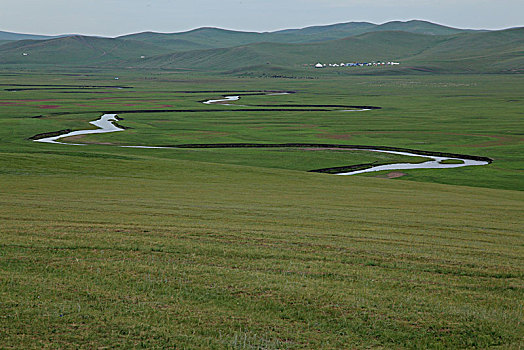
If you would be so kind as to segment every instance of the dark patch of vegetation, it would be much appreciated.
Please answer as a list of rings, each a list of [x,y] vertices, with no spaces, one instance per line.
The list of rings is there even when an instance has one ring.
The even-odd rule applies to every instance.
[[[462,160],[458,159],[445,159],[438,162],[441,164],[463,164],[464,162]]]
[[[132,127],[122,125],[117,121],[122,121],[124,120],[124,118],[119,116],[116,116],[115,119],[118,120],[112,124],[121,129],[127,130],[128,129],[132,129]]]
[[[35,135],[28,138],[28,140],[36,140],[44,138],[58,136],[64,134],[66,134],[72,132],[72,130],[70,129],[64,129],[62,130],[49,132],[41,133]]]
[[[359,164],[347,166],[335,167],[325,168],[321,169],[309,170],[309,172],[323,173],[332,174],[336,174],[355,171],[368,169],[376,166],[390,164],[388,163],[369,163],[365,164]]]

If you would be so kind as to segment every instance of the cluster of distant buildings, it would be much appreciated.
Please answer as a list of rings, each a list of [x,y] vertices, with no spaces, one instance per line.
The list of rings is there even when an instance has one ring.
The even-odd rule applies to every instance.
[[[399,65],[401,63],[397,62],[387,61],[389,62],[363,62],[341,63],[330,63],[328,64],[318,63],[314,65],[315,68],[336,67],[354,67],[375,66],[395,65]]]

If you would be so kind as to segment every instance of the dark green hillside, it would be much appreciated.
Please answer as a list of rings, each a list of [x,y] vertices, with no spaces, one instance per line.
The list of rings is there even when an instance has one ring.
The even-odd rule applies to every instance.
[[[448,35],[466,32],[469,30],[453,28],[425,21],[415,20],[405,22],[399,21],[390,22],[379,25],[366,22],[357,22],[341,23],[332,25],[307,27],[302,29],[292,29],[275,32],[281,34],[290,34],[299,35],[304,37],[303,41],[321,41],[338,39],[362,34],[380,31],[403,31],[413,33],[432,35]]]
[[[192,51],[164,55],[133,62],[137,67],[158,68],[190,68],[204,70],[237,70],[247,67],[266,65],[269,69],[278,66],[304,70],[304,65],[310,65],[318,61],[335,63],[346,62],[368,62],[382,60],[397,60],[403,63],[399,66],[375,68],[336,68],[338,72],[371,74],[408,72],[417,71],[438,73],[443,72],[500,72],[513,71],[522,69],[522,60],[524,49],[524,28],[492,32],[482,32],[466,33],[444,36],[417,34],[398,31],[384,32],[374,32],[332,41],[304,44],[260,43],[229,48]]]
[[[34,65],[43,64],[98,67],[103,66],[134,68],[191,69],[203,71],[245,71],[247,67],[255,67],[258,75],[273,76],[275,69],[286,71],[293,70],[309,75],[315,62],[332,63],[387,61],[400,61],[400,66],[362,67],[355,68],[343,67],[316,70],[316,74],[401,74],[413,72],[436,73],[472,73],[521,72],[524,66],[524,28],[519,28],[489,32],[471,32],[448,35],[421,34],[404,31],[383,31],[377,28],[407,28],[413,31],[455,30],[421,21],[392,22],[376,27],[374,31],[341,39],[301,43],[290,43],[282,41],[300,40],[311,41],[317,36],[337,35],[345,29],[358,27],[367,28],[369,24],[335,25],[328,28],[304,29],[305,36],[299,32],[270,33],[238,32],[212,28],[205,28],[178,34],[143,33],[116,39],[80,36],[74,36],[45,40],[28,40],[9,42],[0,45],[0,64]],[[239,42],[249,44],[227,47]],[[205,48],[212,46],[224,46],[220,48]],[[265,39],[263,42],[247,43]],[[275,74],[282,77],[287,74]]]
[[[213,28],[205,27],[185,32],[177,33],[164,33],[146,32],[127,35],[119,37],[119,39],[142,41],[159,45],[166,47],[175,51],[183,51],[197,49],[225,48],[264,42],[287,43],[299,43],[313,41],[323,41],[332,39],[332,35],[309,36],[299,33],[295,34],[291,34],[276,32],[247,32],[227,30],[218,28]],[[335,36],[336,38],[349,36],[345,34],[341,36]]]
[[[454,28],[433,23],[425,21],[417,20],[405,21],[407,22],[399,21],[393,21],[379,25],[375,29],[375,31],[406,31],[414,33],[424,34],[431,35],[449,35],[472,31],[468,30]]]
[[[307,27],[299,29],[289,29],[281,30],[274,33],[287,34],[314,35],[323,34],[330,32],[344,32],[354,34],[361,34],[367,32],[372,31],[378,26],[372,23],[366,22],[349,22],[347,23],[339,23],[330,25],[312,26]]]
[[[174,33],[170,34],[149,32],[133,34],[120,37],[120,39],[129,39],[143,41],[155,44],[160,44],[171,49],[178,50],[185,50],[199,48],[205,49],[210,48],[215,48],[230,47],[265,41],[271,41],[269,33],[246,32],[226,30],[217,28],[201,28],[180,33]],[[290,39],[289,42],[294,41]]]
[[[216,28],[202,28],[180,33],[162,33],[146,32],[121,36],[121,39],[132,39],[161,45],[176,51],[212,48],[225,48],[263,42],[290,43],[299,43],[318,42],[339,39],[371,32],[382,31],[403,31],[411,33],[434,35],[446,35],[464,32],[465,30],[447,27],[423,21],[416,21],[400,22],[396,21],[380,25],[364,22],[352,22],[321,26],[308,27],[301,29],[291,29],[265,33],[232,31]]]
[[[319,43],[303,44],[261,43],[229,48],[196,51],[168,54],[137,62],[138,66],[154,68],[181,68],[224,69],[233,69],[248,66],[266,64],[285,66],[300,66],[321,61],[346,62],[355,61],[389,60],[412,56],[442,40],[440,37],[400,32],[379,32],[338,40]]]
[[[88,65],[99,64],[119,60],[139,59],[143,55],[148,56],[157,55],[168,51],[151,44],[135,41],[129,41],[114,39],[80,36],[67,37],[41,41],[29,40],[18,41],[2,45],[0,49],[0,63],[5,64],[50,64],[73,65]]]
[[[119,37],[119,39],[130,40],[134,40],[144,42],[161,46],[169,49],[175,51],[183,51],[212,48],[206,43],[200,43],[186,39],[180,39],[176,37],[172,34],[158,33],[152,32],[143,32]]]
[[[422,64],[428,66],[440,67],[448,71],[505,71],[524,70],[524,28],[517,28],[500,31],[477,33],[462,34],[451,36],[434,46],[407,60],[410,63]]]

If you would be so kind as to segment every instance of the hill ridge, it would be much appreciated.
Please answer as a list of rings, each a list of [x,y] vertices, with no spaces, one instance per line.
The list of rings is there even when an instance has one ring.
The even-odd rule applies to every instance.
[[[289,34],[281,34],[271,37],[258,33],[259,41],[251,42],[251,33],[237,32],[233,35],[220,29],[211,29],[219,40],[231,44],[225,47],[210,47],[206,41],[209,28],[192,33],[192,37],[182,36],[175,37],[154,41],[74,35],[46,40],[25,40],[8,42],[0,45],[0,64],[23,64],[84,65],[94,66],[107,65],[114,67],[188,69],[234,72],[240,72],[254,66],[256,71],[288,69],[301,72],[319,61],[326,63],[389,61],[402,60],[402,66],[377,69],[370,71],[365,69],[339,70],[336,74],[357,73],[375,74],[382,72],[402,73],[420,71],[437,73],[452,72],[521,72],[524,68],[524,28],[512,28],[504,30],[484,32],[480,31],[455,33],[446,35],[436,35],[403,31],[394,22],[389,30],[371,31],[346,37],[320,41],[288,42],[290,37],[298,38]],[[181,50],[172,49],[174,44],[191,49]],[[417,25],[424,22],[416,21]]]

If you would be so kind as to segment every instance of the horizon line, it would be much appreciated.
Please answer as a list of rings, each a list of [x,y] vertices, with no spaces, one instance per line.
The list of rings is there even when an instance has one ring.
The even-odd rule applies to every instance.
[[[484,27],[482,28],[465,28],[453,26],[422,19],[411,19],[409,20],[391,20],[380,23],[376,23],[360,20],[322,24],[313,24],[294,28],[286,27],[260,31],[245,29],[225,28],[216,26],[204,26],[194,27],[177,31],[157,31],[153,29],[145,29],[132,32],[123,33],[116,35],[106,35],[82,33],[31,33],[6,30],[2,29],[0,32],[23,35],[47,36],[51,37],[70,36],[89,36],[107,38],[117,38],[123,36],[148,32],[162,34],[172,34],[185,33],[201,29],[209,28],[210,29],[219,29],[229,31],[233,31],[251,33],[271,33],[288,30],[299,30],[307,28],[316,27],[331,26],[340,24],[357,23],[367,23],[380,26],[388,23],[397,22],[405,23],[415,21],[425,22],[433,24],[460,30],[489,31],[495,31],[519,28],[524,27],[524,24],[522,25],[494,28],[489,29]]]

